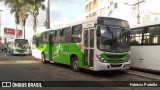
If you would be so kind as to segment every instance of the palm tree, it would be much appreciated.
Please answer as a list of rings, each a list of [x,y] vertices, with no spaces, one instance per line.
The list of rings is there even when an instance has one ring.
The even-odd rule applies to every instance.
[[[17,26],[20,22],[23,27],[25,31],[25,25],[27,12],[31,13],[31,14],[33,18],[33,31],[36,32],[37,22],[37,17],[39,13],[39,11],[40,7],[43,11],[45,8],[45,7],[43,3],[45,0],[0,0],[0,1],[4,1],[6,5],[11,8],[11,11],[9,11],[13,14],[14,11],[15,15],[15,22]]]
[[[33,31],[36,32],[37,22],[37,17],[39,14],[39,9],[40,9],[44,10],[45,8],[44,4],[42,3],[46,0],[24,0],[22,1],[26,2],[26,8],[28,8],[28,9],[31,14],[33,18]]]
[[[24,40],[25,38],[25,30],[26,20],[28,17],[27,11],[23,10],[22,9],[19,13],[19,17],[20,15],[19,19],[23,29]]]

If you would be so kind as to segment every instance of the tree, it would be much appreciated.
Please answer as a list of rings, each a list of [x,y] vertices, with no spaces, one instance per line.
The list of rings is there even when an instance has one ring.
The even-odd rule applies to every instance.
[[[33,31],[36,32],[37,22],[37,17],[39,14],[39,9],[40,9],[44,10],[45,8],[44,4],[42,3],[46,0],[20,0],[18,1],[25,2],[26,3],[25,8],[27,8],[29,13],[32,15],[33,21]]]
[[[43,11],[45,8],[45,7],[43,3],[45,0],[0,0],[0,1],[4,1],[7,6],[11,8],[11,11],[9,12],[13,13],[14,11],[15,15],[15,22],[17,26],[20,22],[23,27],[25,31],[25,25],[27,14],[28,11],[32,16],[33,18],[33,31],[36,32],[37,22],[37,17],[39,13],[39,11],[40,7]]]

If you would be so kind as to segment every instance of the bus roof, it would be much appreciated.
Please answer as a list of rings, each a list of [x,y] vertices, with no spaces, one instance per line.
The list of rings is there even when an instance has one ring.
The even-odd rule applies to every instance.
[[[61,25],[60,27],[56,28],[52,28],[47,30],[47,31],[50,30],[58,30],[59,29],[68,27],[76,25],[81,24],[92,22],[96,22],[95,23],[97,22],[97,18],[102,17],[109,18],[117,20],[120,20],[127,21],[122,19],[111,17],[99,16],[95,16],[93,17],[81,20],[76,21],[68,24]]]
[[[151,26],[160,24],[160,21],[153,21],[155,22],[150,22],[139,24],[131,26],[131,30],[133,28],[145,27],[146,26]]]
[[[96,16],[94,17],[93,17],[86,19],[75,21],[71,23],[62,24],[62,25],[56,28],[47,29],[50,30],[57,30],[63,28],[72,26],[82,24],[89,22],[96,21],[96,18],[99,18]]]

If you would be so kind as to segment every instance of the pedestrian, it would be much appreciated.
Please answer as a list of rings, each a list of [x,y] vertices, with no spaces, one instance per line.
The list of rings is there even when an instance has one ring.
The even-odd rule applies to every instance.
[[[8,48],[4,47],[4,50],[3,50],[6,57],[7,53],[7,49]]]

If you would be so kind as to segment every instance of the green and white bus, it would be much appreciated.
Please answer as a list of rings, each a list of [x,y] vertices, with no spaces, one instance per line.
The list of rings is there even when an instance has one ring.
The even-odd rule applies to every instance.
[[[52,63],[54,62],[64,64],[71,65],[71,68],[75,71],[79,71],[81,67],[82,68],[91,70],[95,71],[108,70],[120,70],[129,69],[131,61],[130,60],[130,38],[129,29],[130,29],[129,25],[127,21],[115,18],[107,17],[95,17],[87,19],[86,19],[82,21],[76,22],[73,24],[67,25],[56,29],[52,29],[42,32],[36,33],[33,37],[33,44],[32,55],[37,58],[42,59],[43,63],[44,62],[48,61]]]
[[[27,39],[10,39],[7,44],[7,50],[9,55],[28,55],[29,53],[29,43]]]

